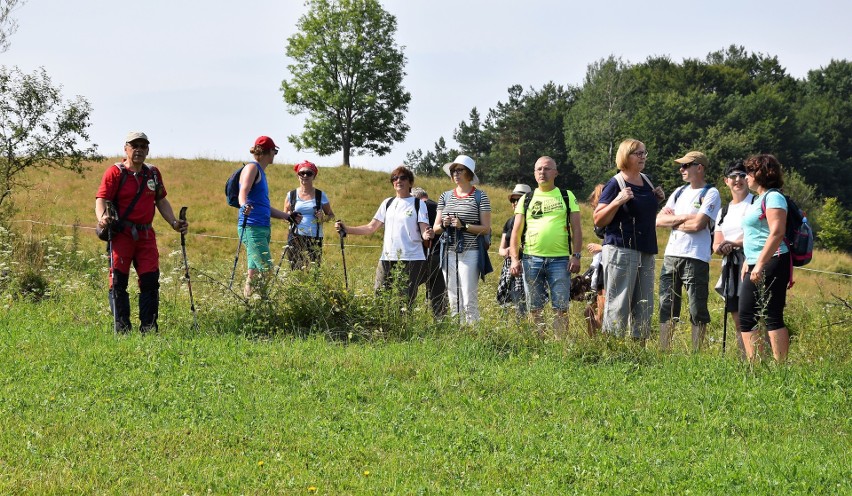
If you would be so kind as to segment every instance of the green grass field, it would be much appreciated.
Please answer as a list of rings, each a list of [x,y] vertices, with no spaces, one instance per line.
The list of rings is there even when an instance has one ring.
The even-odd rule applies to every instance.
[[[162,263],[160,333],[153,336],[113,336],[105,287],[106,260],[92,232],[94,191],[105,164],[99,164],[83,179],[57,172],[32,176],[32,187],[19,193],[13,232],[0,235],[0,494],[482,494],[852,494],[852,408],[850,404],[852,338],[851,279],[823,272],[850,272],[850,256],[818,252],[809,272],[797,270],[786,313],[793,338],[789,365],[740,363],[733,350],[721,357],[722,301],[712,301],[711,344],[704,353],[689,355],[686,332],[680,332],[671,354],[618,341],[585,338],[581,304],[572,305],[570,342],[538,341],[528,327],[503,314],[494,301],[496,273],[480,286],[483,320],[478,327],[458,329],[452,322],[434,323],[423,304],[409,314],[371,293],[380,237],[348,237],[346,253],[351,291],[345,293],[337,238],[326,244],[323,272],[305,275],[282,272],[264,300],[243,301],[225,290],[235,250],[235,210],[225,205],[222,187],[234,163],[151,159],[162,168],[173,207],[188,205],[192,231],[187,243],[200,330],[193,331],[178,237],[158,219]],[[367,222],[390,189],[385,173],[322,168],[316,186],[328,192],[338,216],[352,223]],[[270,170],[270,190],[283,196],[295,183],[289,166]],[[505,190],[485,187],[495,205],[495,227],[510,214]],[[46,297],[26,295],[25,274],[35,273],[48,284]],[[447,179],[416,180],[434,196],[451,186]],[[279,223],[272,232],[279,250],[286,226]]]

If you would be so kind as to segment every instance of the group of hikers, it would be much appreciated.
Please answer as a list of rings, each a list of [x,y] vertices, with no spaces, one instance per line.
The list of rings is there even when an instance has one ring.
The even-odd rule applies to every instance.
[[[775,360],[785,360],[790,338],[782,317],[792,266],[784,237],[788,204],[778,189],[783,186],[782,166],[773,155],[762,154],[728,164],[724,179],[733,199],[722,209],[719,191],[706,181],[709,159],[700,151],[691,151],[673,162],[685,183],[668,196],[643,173],[648,155],[643,142],[631,138],[621,142],[616,155],[617,174],[591,194],[595,231],[603,240],[584,247],[593,256],[590,268],[592,293],[585,313],[592,335],[596,330],[644,342],[651,336],[658,226],[671,229],[659,279],[659,336],[661,349],[668,349],[680,315],[682,288],[687,291],[693,350],[703,347],[708,323],[709,263],[714,252],[723,256],[723,271],[716,288],[725,298],[725,311],[732,313],[741,355],[752,360],[764,344],[756,321],[761,318]],[[375,277],[375,289],[401,288],[410,306],[415,303],[419,286],[425,283],[430,309],[438,319],[449,313],[468,325],[479,321],[478,283],[493,270],[488,254],[491,236],[491,200],[478,186],[475,160],[463,154],[442,168],[455,185],[433,201],[423,189],[414,187],[414,173],[403,165],[389,173],[394,195],[382,201],[369,223],[355,226],[336,220],[328,196],[313,185],[319,169],[308,160],[293,166],[300,185],[286,195],[283,211],[271,205],[266,171],[279,151],[271,137],[261,135],[250,149],[253,159],[234,175],[238,185],[232,205],[239,207],[237,230],[247,255],[248,275],[242,292],[249,297],[260,278],[274,267],[270,247],[272,218],[290,222],[285,252],[292,270],[321,264],[324,224],[333,221],[339,236],[372,234],[383,227],[383,243]],[[534,162],[535,189],[519,183],[508,197],[515,213],[504,225],[498,251],[504,258],[497,299],[522,315],[529,315],[544,336],[543,308],[548,300],[553,308],[552,334],[559,339],[567,334],[573,274],[578,274],[584,248],[579,203],[571,191],[554,186],[559,166],[547,155]],[[140,331],[156,331],[159,300],[159,256],[152,224],[155,208],[174,230],[186,235],[189,225],[183,215],[176,217],[169,202],[160,170],[145,162],[150,143],[145,133],[131,132],[126,136],[123,160],[106,169],[96,196],[96,218],[110,249],[109,295],[116,333],[131,331],[128,285],[131,263],[138,274]]]

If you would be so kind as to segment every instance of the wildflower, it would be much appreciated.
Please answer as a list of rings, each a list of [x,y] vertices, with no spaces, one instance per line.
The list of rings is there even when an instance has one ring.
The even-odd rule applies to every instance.
[[[317,491],[317,487],[315,486],[309,486],[308,489],[309,492],[314,493]]]
[[[264,461],[262,460],[261,460],[257,462],[257,464],[260,468],[261,467],[264,465]]]
[[[369,470],[365,470],[363,473],[363,475],[367,477],[370,476],[371,472]]]

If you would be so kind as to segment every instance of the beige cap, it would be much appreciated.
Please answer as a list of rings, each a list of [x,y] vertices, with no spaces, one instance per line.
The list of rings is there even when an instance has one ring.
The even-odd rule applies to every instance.
[[[512,192],[508,196],[510,200],[514,196],[523,196],[527,194],[531,193],[531,187],[525,184],[516,184]]]
[[[709,161],[704,153],[697,151],[690,151],[684,156],[680,158],[675,160],[676,163],[681,164],[697,163],[707,167],[709,166]]]
[[[136,140],[143,140],[150,144],[150,142],[146,134],[142,132],[136,131],[131,131],[126,137],[125,143],[129,143]]]

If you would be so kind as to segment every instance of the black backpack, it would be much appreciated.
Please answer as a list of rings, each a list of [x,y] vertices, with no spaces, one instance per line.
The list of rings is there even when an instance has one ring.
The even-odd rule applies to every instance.
[[[293,213],[295,210],[295,204],[297,201],[297,190],[293,188],[288,194],[288,199],[290,207],[290,213]],[[315,205],[314,210],[318,211],[322,209],[322,191],[315,188]]]
[[[243,164],[232,173],[226,182],[225,187],[225,193],[229,207],[240,208],[239,199],[239,179],[242,171],[246,164]],[[253,163],[259,167],[258,162],[248,162]],[[256,181],[257,179],[257,175],[254,180]],[[253,182],[252,187],[254,186],[254,181]]]

